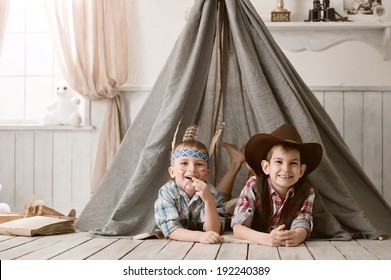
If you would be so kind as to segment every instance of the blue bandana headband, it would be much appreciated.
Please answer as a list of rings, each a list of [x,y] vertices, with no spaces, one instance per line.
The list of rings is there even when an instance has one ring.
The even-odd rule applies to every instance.
[[[209,157],[208,153],[199,150],[193,149],[180,149],[172,153],[171,160],[174,160],[181,157],[193,157],[201,159],[206,161],[208,164],[209,166]]]

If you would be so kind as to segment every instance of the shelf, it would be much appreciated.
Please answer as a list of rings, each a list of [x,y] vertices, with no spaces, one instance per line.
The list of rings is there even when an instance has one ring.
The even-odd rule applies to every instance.
[[[95,129],[95,127],[90,125],[83,125],[79,127],[75,127],[68,125],[53,125],[31,124],[4,124],[0,123],[0,131],[5,131],[3,130],[12,131],[16,130],[20,131],[31,130],[37,131],[36,130],[42,131],[46,130],[55,131],[89,131]]]
[[[370,45],[380,52],[384,60],[390,59],[391,43],[391,22],[383,23],[349,22],[264,22],[276,41],[283,49],[294,52],[306,50],[315,51],[321,51],[343,42],[350,41],[361,41]]]

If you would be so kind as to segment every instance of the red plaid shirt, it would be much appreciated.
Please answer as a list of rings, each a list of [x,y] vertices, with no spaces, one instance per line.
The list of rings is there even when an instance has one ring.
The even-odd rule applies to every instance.
[[[255,191],[256,183],[256,175],[249,178],[238,199],[231,225],[240,224],[250,227],[253,219],[256,208],[260,207],[261,201],[261,196]],[[312,213],[314,200],[315,196],[315,192],[313,188],[310,188],[310,193],[304,202],[301,208],[297,213],[291,224],[291,229],[300,228],[298,227],[305,228],[310,233],[313,227],[313,217]],[[271,223],[267,232],[269,232],[278,226],[279,221],[281,217],[282,209],[289,198],[294,196],[294,187],[290,188],[284,200],[282,200],[272,186],[269,178],[268,180],[269,192],[272,198],[272,212]]]

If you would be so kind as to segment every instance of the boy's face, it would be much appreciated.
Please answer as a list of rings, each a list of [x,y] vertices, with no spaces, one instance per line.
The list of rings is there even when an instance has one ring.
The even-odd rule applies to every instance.
[[[300,155],[300,151],[296,149],[291,149],[287,150],[280,145],[276,145],[271,150],[271,156],[270,161],[263,160],[261,164],[263,170],[266,175],[269,175],[270,179],[275,190],[280,194],[285,195],[291,186],[293,186],[303,175],[306,169],[306,164],[301,164]]]
[[[206,181],[208,174],[208,166],[206,161],[202,159],[194,157],[181,157],[171,161],[171,165],[169,168],[169,173],[172,179],[174,179],[177,185],[184,189],[185,184],[190,180],[185,177],[194,177],[202,181]]]

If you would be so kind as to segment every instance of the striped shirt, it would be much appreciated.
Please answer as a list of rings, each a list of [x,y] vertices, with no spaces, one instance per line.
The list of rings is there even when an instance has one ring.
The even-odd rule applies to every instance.
[[[163,185],[159,191],[158,197],[154,205],[154,211],[156,227],[161,230],[165,237],[168,237],[176,228],[183,228],[193,230],[204,231],[205,213],[205,204],[197,194],[194,194],[192,198],[189,198],[187,194],[180,187],[176,185],[174,181],[170,181]],[[221,231],[223,231],[225,224],[224,212],[223,197],[216,189],[213,185],[207,184],[215,198],[217,211],[221,220]]]
[[[238,199],[231,225],[240,224],[250,227],[251,226],[256,209],[261,206],[261,197],[256,191],[256,175],[249,178]],[[315,192],[313,188],[311,188],[310,193],[303,203],[302,207],[296,214],[291,225],[291,229],[300,228],[305,228],[309,234],[313,228],[313,217],[312,213],[314,200],[315,196]],[[289,198],[294,197],[294,186],[289,189],[284,200],[281,199],[278,194],[273,188],[269,177],[268,179],[269,193],[272,199],[272,216],[268,231],[269,232],[278,226],[281,216],[282,210]]]

